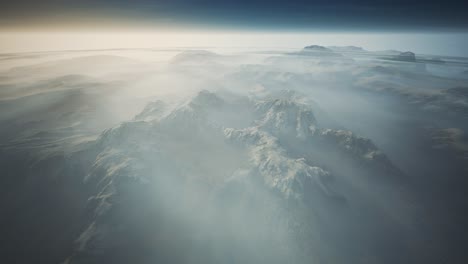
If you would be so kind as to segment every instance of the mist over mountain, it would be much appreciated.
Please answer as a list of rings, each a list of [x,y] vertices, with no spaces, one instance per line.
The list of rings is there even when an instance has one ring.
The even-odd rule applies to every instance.
[[[0,205],[1,261],[7,263],[377,263],[462,263],[468,235],[463,228],[467,218],[468,101],[467,58],[419,54],[408,51],[369,51],[365,47],[309,45],[299,50],[185,49],[115,50],[73,51],[11,54],[0,57]]]

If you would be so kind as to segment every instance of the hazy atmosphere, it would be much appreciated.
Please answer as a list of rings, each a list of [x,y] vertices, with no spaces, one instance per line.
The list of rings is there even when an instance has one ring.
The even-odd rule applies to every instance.
[[[272,1],[219,1],[203,0],[181,1],[17,1],[5,3],[0,12],[0,234],[0,259],[2,263],[63,263],[67,264],[112,263],[300,263],[323,264],[466,263],[468,234],[464,227],[468,219],[468,48],[467,6],[456,1]]]

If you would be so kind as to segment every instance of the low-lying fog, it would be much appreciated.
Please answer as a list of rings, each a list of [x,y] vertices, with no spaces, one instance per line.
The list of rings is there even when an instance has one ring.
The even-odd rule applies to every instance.
[[[299,50],[223,49],[200,50],[180,49],[135,49],[0,54],[0,232],[2,236],[2,262],[15,263],[460,263],[464,258],[468,234],[463,228],[466,221],[468,174],[468,59],[391,50],[371,52],[359,47],[327,47],[312,45]]]

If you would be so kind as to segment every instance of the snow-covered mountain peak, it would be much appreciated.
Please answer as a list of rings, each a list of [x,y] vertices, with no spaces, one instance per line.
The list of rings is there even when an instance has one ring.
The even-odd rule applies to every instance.
[[[316,120],[312,110],[306,105],[290,99],[272,99],[267,101],[256,103],[256,112],[264,116],[257,122],[259,126],[275,135],[283,135],[292,136],[300,138],[304,138],[309,134],[314,132],[316,125]]]

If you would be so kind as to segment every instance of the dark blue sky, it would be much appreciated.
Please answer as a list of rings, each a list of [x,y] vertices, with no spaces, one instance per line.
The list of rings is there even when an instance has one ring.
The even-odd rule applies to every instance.
[[[35,27],[46,26],[50,27],[70,24],[77,25],[81,23],[97,27],[115,23],[121,25],[127,23],[137,26],[137,24],[174,26],[192,28],[282,30],[304,31],[337,30],[378,31],[468,31],[468,4],[464,1],[448,0],[444,1],[360,0],[341,1],[337,0],[303,0],[299,1],[251,0],[223,1],[217,0],[136,0],[132,1],[114,0],[91,1],[51,0],[40,1],[34,0],[17,0],[2,4],[0,11],[0,24],[3,28],[14,27]]]

